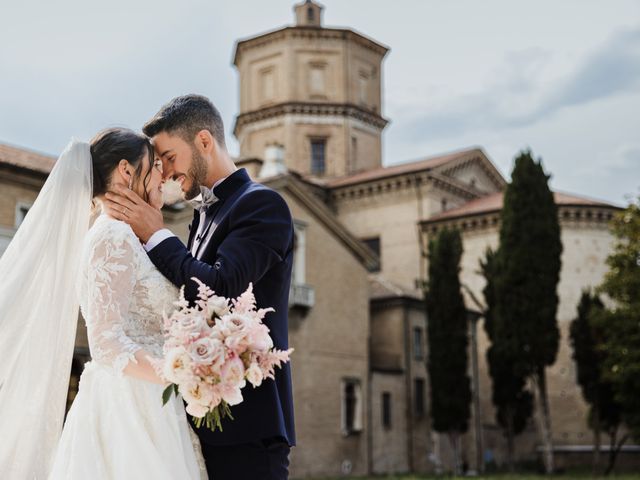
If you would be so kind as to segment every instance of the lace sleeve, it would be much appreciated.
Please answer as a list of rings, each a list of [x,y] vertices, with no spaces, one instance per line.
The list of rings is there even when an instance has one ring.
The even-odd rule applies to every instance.
[[[98,363],[110,365],[121,375],[130,362],[137,363],[135,353],[142,348],[128,337],[124,328],[135,283],[135,260],[132,237],[126,232],[112,232],[116,235],[106,235],[96,241],[92,247],[89,259],[87,290],[88,290],[87,316],[86,320],[89,345],[93,361]]]

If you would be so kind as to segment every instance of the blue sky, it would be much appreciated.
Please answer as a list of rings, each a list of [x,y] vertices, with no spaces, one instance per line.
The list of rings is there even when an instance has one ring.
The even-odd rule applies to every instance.
[[[424,0],[325,0],[325,26],[349,26],[391,47],[383,68],[384,94],[383,114],[392,121],[384,133],[384,164],[391,164],[473,146],[481,146],[507,177],[514,157],[521,148],[531,148],[552,175],[553,188],[624,204],[626,195],[639,193],[640,174],[640,0],[485,1],[470,0],[442,1]],[[231,64],[234,41],[293,22],[292,1],[112,0],[104,3],[92,0],[26,1],[0,4],[3,27],[0,36],[0,141],[56,155],[72,135],[87,139],[103,127],[120,125],[138,128],[165,102],[176,95],[193,92],[208,95],[222,111],[229,132],[238,109],[237,75]],[[230,151],[237,154],[237,143],[228,132]]]

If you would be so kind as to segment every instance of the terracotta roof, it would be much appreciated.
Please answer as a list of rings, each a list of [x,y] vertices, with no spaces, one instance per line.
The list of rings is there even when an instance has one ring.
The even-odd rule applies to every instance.
[[[459,207],[440,213],[429,218],[426,222],[433,222],[467,216],[471,216],[486,213],[501,211],[503,203],[503,192],[497,192],[492,194],[473,200]],[[562,192],[554,192],[555,203],[559,206],[585,206],[613,208],[619,208],[612,204],[601,201]]]
[[[473,157],[479,155],[485,155],[480,148],[472,148],[455,152],[426,158],[416,161],[392,165],[362,172],[347,176],[328,180],[323,184],[329,187],[334,188],[355,184],[373,180],[395,176],[413,172],[429,170],[445,164],[451,161]]]
[[[6,164],[46,174],[50,173],[57,158],[55,157],[39,153],[26,149],[5,144],[0,144],[0,164]]]

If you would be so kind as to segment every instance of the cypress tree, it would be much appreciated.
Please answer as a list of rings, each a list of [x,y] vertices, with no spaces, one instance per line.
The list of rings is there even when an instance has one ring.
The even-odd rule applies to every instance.
[[[606,331],[598,321],[604,312],[604,306],[597,295],[593,295],[588,291],[584,291],[580,299],[577,310],[577,317],[572,321],[570,329],[570,336],[573,349],[573,358],[576,363],[577,381],[581,388],[582,394],[589,407],[588,423],[594,432],[594,446],[593,467],[594,475],[598,473],[600,453],[600,435],[602,430],[608,431],[613,441],[613,447],[609,452],[609,462],[606,473],[610,472],[614,467],[616,455],[618,451],[616,437],[621,421],[621,408],[614,398],[613,384],[603,376],[602,371],[606,358],[606,351],[603,347],[606,340]]]
[[[487,351],[487,360],[492,383],[492,401],[496,410],[496,420],[502,429],[507,443],[507,463],[510,473],[515,470],[514,463],[515,437],[525,429],[533,410],[533,396],[526,388],[526,379],[525,372],[519,364],[518,342],[514,336],[513,322],[505,322],[498,312],[499,284],[500,279],[499,270],[499,253],[488,250],[481,267],[486,283],[483,293],[485,298],[486,308],[484,313],[485,321],[485,330],[489,338],[491,345]]]
[[[459,277],[462,243],[459,231],[443,230],[429,245],[428,258],[429,264],[427,288],[425,294],[428,319],[428,340],[429,344],[428,369],[430,379],[431,407],[431,418],[434,431],[448,434],[455,456],[455,474],[461,474],[460,445],[460,435],[468,430],[471,396],[470,379],[468,375],[468,322]]]
[[[518,362],[533,383],[538,411],[544,462],[547,473],[554,471],[550,412],[548,400],[545,369],[555,362],[560,339],[556,316],[558,301],[557,286],[560,274],[562,248],[557,210],[548,180],[540,161],[534,160],[530,151],[524,151],[516,158],[511,181],[504,194],[504,205],[501,213],[500,248],[499,315],[512,324],[514,343],[520,353]]]

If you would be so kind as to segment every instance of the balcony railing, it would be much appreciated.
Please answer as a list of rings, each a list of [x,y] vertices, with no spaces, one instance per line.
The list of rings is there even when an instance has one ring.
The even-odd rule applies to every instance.
[[[315,292],[314,288],[308,285],[304,284],[292,284],[290,289],[289,304],[290,308],[295,307],[310,308],[314,306],[315,302]]]

